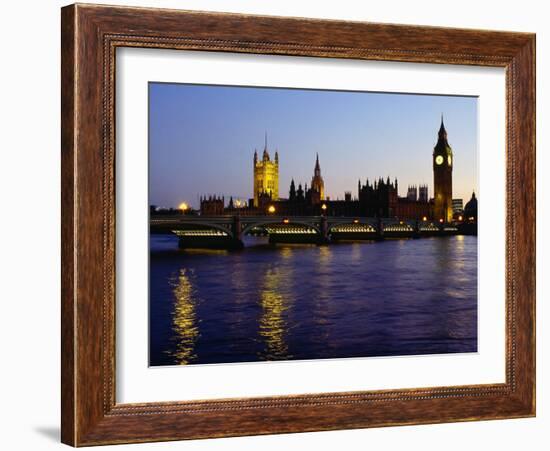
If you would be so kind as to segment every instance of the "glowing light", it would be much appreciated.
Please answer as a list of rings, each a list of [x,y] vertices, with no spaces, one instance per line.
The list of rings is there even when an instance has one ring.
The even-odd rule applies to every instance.
[[[327,208],[327,205],[326,204],[322,204],[321,207],[324,212]]]
[[[425,221],[427,221],[427,217],[425,216],[423,216],[422,220]]]
[[[353,222],[354,224],[358,224],[359,222],[359,220],[358,219],[354,219]]]
[[[264,349],[260,354],[269,360],[279,360],[289,357],[288,346],[286,342],[286,338],[288,331],[288,327],[285,317],[285,311],[289,308],[288,301],[283,294],[283,289],[286,279],[286,274],[278,270],[268,270],[264,275],[264,281],[260,297],[260,303],[262,311],[259,323],[259,335],[263,339]]]
[[[443,218],[440,218],[439,221],[441,223],[445,222],[444,221]]]
[[[178,236],[183,236],[181,237],[190,236],[207,236],[214,237],[223,236],[227,236],[228,234],[222,231],[218,230],[173,230],[172,232]]]
[[[367,224],[358,226],[349,224],[351,225],[344,224],[344,225],[335,226],[332,230],[332,232],[337,233],[370,233],[375,232],[375,229],[371,226]]]
[[[463,217],[462,216],[458,216],[458,220],[461,221],[463,220]]]
[[[179,204],[178,209],[182,211],[185,211],[189,209],[189,205],[185,202],[183,202]]]
[[[412,227],[408,224],[399,225],[395,224],[391,225],[389,225],[384,227],[384,231],[387,232],[409,232],[413,231]]]
[[[172,329],[176,342],[175,351],[172,353],[178,364],[183,365],[190,363],[196,358],[195,348],[195,344],[199,334],[198,323],[196,315],[196,306],[197,300],[195,296],[195,290],[189,273],[182,269],[176,281],[171,282],[175,299],[175,303],[171,314],[172,318]]]
[[[288,224],[289,223],[289,219],[288,218],[284,218],[283,221],[283,223]]]
[[[271,213],[275,213],[276,210],[274,206],[272,205],[271,204],[268,208],[268,212]]]

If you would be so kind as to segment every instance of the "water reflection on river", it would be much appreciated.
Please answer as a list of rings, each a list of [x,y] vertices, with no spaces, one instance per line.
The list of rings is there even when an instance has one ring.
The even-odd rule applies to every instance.
[[[150,365],[234,362],[469,352],[477,351],[477,238],[469,236],[315,246],[270,246],[261,244],[259,239],[250,238],[244,251],[177,251],[177,239],[169,236],[152,236],[150,260]]]

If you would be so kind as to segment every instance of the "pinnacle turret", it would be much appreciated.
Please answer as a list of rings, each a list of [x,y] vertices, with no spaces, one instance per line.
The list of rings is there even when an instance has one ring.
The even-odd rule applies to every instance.
[[[441,123],[440,128],[438,133],[439,139],[440,140],[447,140],[447,133],[444,125],[444,121],[443,114],[441,116]]]

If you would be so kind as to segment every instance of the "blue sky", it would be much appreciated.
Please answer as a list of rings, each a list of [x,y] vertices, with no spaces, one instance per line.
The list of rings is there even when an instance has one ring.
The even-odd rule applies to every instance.
[[[175,206],[184,201],[198,208],[198,196],[206,194],[216,194],[246,199],[252,197],[253,181],[253,154],[256,147],[261,157],[264,145],[264,132],[268,133],[268,148],[272,157],[278,148],[280,163],[279,196],[287,197],[291,178],[298,182],[310,184],[317,152],[325,185],[325,193],[333,199],[343,198],[345,190],[356,194],[358,179],[385,177],[398,178],[400,195],[405,196],[408,184],[429,184],[429,197],[433,196],[432,152],[443,112],[449,141],[454,153],[453,197],[468,200],[473,190],[477,190],[477,99],[469,97],[291,89],[149,83],[149,167],[150,203],[162,206]]]

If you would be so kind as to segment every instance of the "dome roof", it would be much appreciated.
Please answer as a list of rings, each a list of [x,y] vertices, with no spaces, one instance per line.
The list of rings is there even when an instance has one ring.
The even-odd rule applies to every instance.
[[[467,202],[464,208],[464,212],[466,216],[477,216],[477,199],[475,195],[475,191],[474,193],[473,191],[471,199]]]

